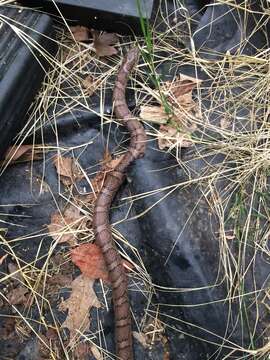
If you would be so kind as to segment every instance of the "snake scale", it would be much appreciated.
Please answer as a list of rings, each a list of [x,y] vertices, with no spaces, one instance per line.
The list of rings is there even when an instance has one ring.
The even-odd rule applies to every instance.
[[[114,244],[109,219],[110,207],[115,195],[125,178],[125,173],[128,166],[135,160],[144,156],[146,141],[146,133],[141,123],[133,117],[127,105],[125,94],[128,78],[132,70],[137,63],[140,51],[136,48],[132,48],[128,52],[123,60],[116,78],[113,94],[114,108],[114,112],[116,116],[126,127],[130,134],[130,141],[129,146],[121,161],[113,171],[107,173],[102,187],[96,200],[93,219],[93,227],[95,235],[95,240],[97,244],[101,249],[107,266],[112,287],[112,293],[114,309],[116,353],[117,357],[123,360],[133,360],[132,322],[127,288],[128,284],[127,276],[119,253]]]

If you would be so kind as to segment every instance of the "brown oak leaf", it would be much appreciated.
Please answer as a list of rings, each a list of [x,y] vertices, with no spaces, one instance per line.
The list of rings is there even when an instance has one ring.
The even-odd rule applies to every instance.
[[[197,79],[191,79],[190,77],[189,81],[187,78],[180,75],[180,78],[176,79],[172,82],[169,82],[165,83],[164,88],[165,91],[168,91],[169,95],[170,95],[168,99],[171,103],[175,102],[182,106],[190,106],[192,103],[192,91],[198,83]]]
[[[72,281],[71,286],[72,291],[71,292],[70,297],[59,305],[59,309],[62,311],[68,310],[68,313],[66,319],[61,327],[64,328],[68,328],[70,332],[70,341],[69,346],[75,343],[77,337],[80,337],[80,333],[82,333],[89,328],[90,324],[90,320],[89,313],[92,307],[100,308],[100,303],[95,293],[93,288],[94,280],[88,278],[82,274],[80,275]]]
[[[118,41],[118,38],[116,34],[112,33],[108,33],[104,32],[100,33],[92,29],[92,33],[94,41],[94,47],[96,51],[96,53],[99,57],[110,56],[117,54],[117,49],[113,46],[111,45],[115,45]]]

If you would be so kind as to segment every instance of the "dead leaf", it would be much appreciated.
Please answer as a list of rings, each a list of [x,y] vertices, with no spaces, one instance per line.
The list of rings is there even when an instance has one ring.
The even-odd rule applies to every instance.
[[[179,103],[186,104],[190,104],[192,101],[192,91],[195,87],[200,85],[202,81],[202,80],[192,77],[188,76],[184,74],[179,74],[176,78],[171,81],[169,81],[165,82],[163,86],[161,88],[162,91],[170,95],[170,97],[174,98],[179,100]],[[168,100],[170,101],[174,100],[169,98]],[[185,97],[184,98],[185,95],[189,95]]]
[[[70,285],[72,281],[72,275],[70,274],[56,274],[48,278],[47,283],[49,285],[54,285],[60,288],[65,287],[70,287]]]
[[[145,337],[146,343],[152,346],[154,343],[158,342],[162,342],[164,339],[164,327],[160,320],[158,318],[154,318],[150,317],[143,329],[143,333]]]
[[[169,351],[165,351],[164,353],[163,360],[170,360],[171,358],[170,352]]]
[[[25,305],[28,303],[29,297],[25,295],[27,295],[29,291],[25,286],[21,285],[20,285],[13,289],[7,294],[7,298],[10,304],[13,305]]]
[[[105,261],[102,253],[100,248],[95,244],[83,244],[76,248],[71,250],[71,259],[74,264],[79,267],[82,273],[86,276],[91,279],[102,279],[106,282],[109,282],[109,278],[107,269]]]
[[[49,328],[46,333],[46,338],[50,340],[51,341],[55,341],[59,339],[59,336],[56,330],[52,328]]]
[[[97,82],[92,75],[88,75],[82,82],[82,86],[86,89],[87,94],[90,96],[94,93],[97,87]]]
[[[49,301],[55,301],[59,296],[59,290],[64,287],[67,288],[71,286],[72,280],[72,274],[74,270],[74,266],[71,261],[67,261],[65,256],[62,252],[54,255],[50,258],[50,267],[53,271],[57,271],[57,273],[52,272],[50,276],[48,275],[46,283],[46,291],[47,297]]]
[[[20,158],[23,155],[30,150],[34,149],[33,148],[33,145],[22,145],[20,146],[16,146],[10,147],[7,151],[6,155],[5,156],[5,162],[12,160],[13,162]]]
[[[74,344],[76,340],[76,334],[78,338],[80,335],[77,331],[83,332],[89,328],[90,324],[89,312],[92,307],[100,308],[100,303],[93,289],[94,281],[88,278],[82,274],[73,280],[71,284],[72,291],[70,297],[64,301],[60,304],[59,309],[62,311],[68,310],[68,313],[66,319],[61,327],[64,328],[68,328],[70,332],[70,345]]]
[[[167,102],[170,106],[171,114],[166,114],[162,104],[159,106],[149,106],[141,107],[141,118],[147,121],[152,121],[161,124],[159,129],[158,138],[158,143],[159,149],[163,149],[167,148],[171,149],[175,147],[189,147],[193,145],[191,135],[197,128],[196,122],[194,120],[201,118],[200,110],[197,103],[192,99],[192,90],[201,83],[201,80],[180,74],[180,76],[170,82],[167,82],[160,88],[165,97]]]
[[[77,245],[77,234],[82,231],[86,229],[87,218],[84,215],[80,214],[80,210],[76,207],[72,205],[68,205],[62,214],[57,211],[51,215],[51,224],[47,225],[50,235],[53,239],[59,243],[68,242],[72,246]]]
[[[140,118],[146,121],[152,122],[158,124],[166,124],[168,120],[168,114],[167,114],[162,106],[141,106],[140,111]]]
[[[169,126],[165,125],[161,125],[159,131],[158,139],[158,143],[159,149],[164,150],[162,149],[169,148],[171,149],[177,146],[181,148],[185,148],[189,147],[193,145],[193,142],[189,133],[179,132],[176,128]]]
[[[81,42],[88,41],[90,38],[90,31],[87,27],[81,26],[71,26],[70,29],[76,41]]]
[[[8,254],[3,255],[0,259],[0,264],[1,266],[6,258],[7,258]]]
[[[167,101],[172,107],[173,112],[174,116],[172,117],[173,121],[181,127],[185,127],[188,132],[193,132],[196,128],[196,124],[189,118],[200,118],[201,116],[200,110],[197,102],[193,101],[192,94],[193,89],[201,83],[201,80],[181,74],[171,82],[166,82],[163,87],[162,91],[166,94]]]
[[[78,247],[71,250],[71,259],[74,264],[79,267],[82,273],[86,276],[92,279],[101,279],[105,281],[105,282],[109,282],[109,276],[104,258],[101,249],[95,244],[83,244]],[[123,259],[123,265],[127,270],[131,270],[133,267],[133,265],[127,261]]]
[[[155,318],[150,318],[146,325],[144,327],[142,332],[139,332],[133,331],[133,337],[145,348],[150,347],[154,345],[154,343],[160,342],[164,343],[164,328],[159,320]]]
[[[85,342],[81,342],[77,345],[75,345],[73,352],[74,359],[77,360],[87,360],[89,359],[89,355],[91,355],[91,349],[89,344]]]
[[[62,351],[62,348],[59,336],[56,330],[52,328],[49,328],[46,333],[44,336],[44,334],[40,334],[38,335],[39,355],[39,360],[46,360],[51,359],[52,350],[54,353],[55,358],[58,359],[64,358],[64,355]],[[49,344],[50,346],[49,347],[44,344]]]
[[[75,180],[84,178],[78,166],[75,162],[73,158],[69,157],[63,157],[60,155],[56,155],[53,160],[53,162],[56,168],[56,170],[60,177],[61,182],[65,185],[70,185],[75,182]]]
[[[91,346],[91,352],[95,359],[98,360],[102,360],[103,358],[102,354],[97,347],[98,346],[92,345]]]
[[[122,155],[116,158],[112,158],[110,153],[105,152],[103,160],[101,169],[91,181],[93,191],[95,195],[97,195],[101,189],[107,173],[114,170],[122,160],[124,155]]]
[[[146,348],[150,345],[147,344],[145,333],[144,335],[141,331],[140,333],[136,331],[133,331],[133,337],[145,348]]]
[[[121,162],[124,156],[124,155],[119,156],[113,159],[110,153],[105,153],[103,162],[102,171],[106,172],[113,171]]]
[[[12,279],[17,281],[19,283],[23,283],[24,281],[23,275],[22,274],[17,265],[18,264],[12,263],[14,262],[9,262],[8,265],[8,269],[10,274],[12,275]],[[13,274],[14,272],[14,276]]]
[[[92,34],[94,39],[94,47],[96,51],[96,53],[99,57],[110,56],[117,54],[117,49],[113,46],[112,45],[116,44],[118,42],[118,38],[116,34],[112,33],[108,33],[104,32],[100,33],[94,30],[92,30]]]
[[[122,160],[122,159],[124,155],[114,158],[112,158],[111,154],[105,151],[103,159],[101,162],[101,168],[96,174],[93,178],[90,179],[92,192],[84,195],[76,195],[75,197],[76,201],[79,205],[81,208],[82,204],[87,207],[87,205],[93,208],[94,204],[98,194],[102,187],[107,173],[113,171]]]
[[[42,145],[40,145],[40,149],[38,149],[38,145],[37,144],[34,148],[34,145],[23,145],[17,146],[13,146],[8,148],[3,163],[13,163],[19,160],[21,161],[19,162],[26,162],[32,160],[37,160],[41,159],[43,155],[42,156],[43,152]]]
[[[0,329],[0,335],[1,339],[6,340],[13,337],[15,329],[16,322],[16,318],[14,317],[7,317],[3,319],[2,318]]]

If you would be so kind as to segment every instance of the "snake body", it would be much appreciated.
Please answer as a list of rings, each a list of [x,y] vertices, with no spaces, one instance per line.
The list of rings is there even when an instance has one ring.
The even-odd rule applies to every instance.
[[[95,206],[93,220],[93,228],[97,245],[101,248],[109,274],[109,278],[112,286],[112,293],[114,309],[115,329],[116,355],[123,360],[133,360],[132,322],[127,288],[128,284],[126,273],[122,263],[121,258],[114,244],[109,219],[110,208],[114,197],[125,178],[125,173],[128,166],[135,160],[142,157],[145,151],[146,135],[145,131],[141,123],[133,117],[126,103],[125,94],[129,74],[137,63],[139,52],[137,48],[129,50],[122,63],[118,72],[113,93],[114,109],[115,116],[126,126],[130,134],[130,141],[129,146],[121,161],[113,171],[107,173],[104,181],[103,186],[98,195]]]

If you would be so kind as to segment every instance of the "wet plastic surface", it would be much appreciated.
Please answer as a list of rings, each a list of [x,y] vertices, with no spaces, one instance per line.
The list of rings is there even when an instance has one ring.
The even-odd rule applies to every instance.
[[[59,0],[55,2],[57,6],[66,19],[76,24],[82,25],[97,29],[126,34],[141,34],[142,32],[140,21],[140,15],[136,0],[127,0],[123,1],[115,0],[83,0],[79,1],[73,0]],[[58,10],[51,0],[44,0],[40,1],[34,0],[21,0],[22,4],[39,8],[56,15],[59,15]],[[141,2],[141,11],[142,17],[146,20],[150,20],[154,6],[154,0],[145,0]]]
[[[23,126],[25,119],[26,112],[40,87],[45,74],[48,68],[48,64],[40,54],[33,48],[29,47],[22,41],[11,27],[15,25],[21,30],[29,28],[26,32],[35,43],[35,46],[42,46],[44,50],[53,55],[56,51],[56,45],[47,37],[53,37],[53,30],[52,21],[48,16],[27,10],[21,11],[15,8],[0,6],[0,24],[2,19],[3,24],[0,29],[0,120],[0,131],[1,135],[0,142],[0,157],[3,157],[5,151],[16,134]]]
[[[227,295],[226,283],[220,281],[224,274],[220,272],[219,243],[216,236],[218,229],[215,219],[196,185],[185,188],[177,188],[172,192],[160,192],[133,202],[126,202],[121,199],[134,194],[139,194],[180,183],[187,178],[187,173],[195,178],[203,174],[208,164],[221,162],[223,157],[212,157],[202,160],[193,160],[192,151],[182,153],[182,169],[171,155],[158,151],[155,140],[149,139],[145,158],[137,161],[128,171],[128,179],[122,187],[114,202],[111,218],[112,224],[128,216],[129,220],[116,226],[132,245],[137,248],[154,283],[167,288],[178,288],[179,291],[157,290],[154,301],[159,304],[159,312],[163,321],[167,324],[166,333],[169,341],[170,359],[177,360],[224,359],[233,347],[249,346],[250,342],[248,324],[239,321],[238,316],[241,312],[238,301],[229,305],[224,300]],[[16,246],[16,254],[29,262],[35,259],[38,247],[40,246],[40,255],[45,254],[52,240],[43,235],[45,226],[50,222],[50,216],[56,209],[56,203],[63,207],[65,203],[59,194],[58,177],[52,162],[53,153],[49,153],[45,162],[39,161],[35,162],[32,170],[29,163],[9,167],[0,179],[1,194],[0,203],[4,214],[0,220],[14,223],[8,229],[8,239],[22,237],[30,233],[41,233],[41,235],[20,240],[20,246]],[[57,120],[59,142],[58,146],[75,147],[93,140],[93,144],[85,145],[84,150],[76,149],[66,155],[76,156],[83,169],[89,169],[103,158],[104,147],[108,138],[108,128],[99,129],[100,120],[97,115],[78,111]],[[255,259],[256,270],[248,269],[245,283],[245,292],[250,293],[267,285],[269,274],[269,262],[259,252]],[[250,322],[256,322],[259,310],[260,322],[254,335],[254,346],[260,346],[261,337],[268,315],[266,311],[254,308],[252,295],[246,299],[249,310]],[[112,312],[100,311],[100,319],[105,326],[106,342],[109,350],[114,352],[113,337],[113,319]],[[157,347],[147,352],[139,343],[135,342],[135,359],[164,359],[164,349]],[[147,302],[140,292],[130,291],[132,306],[137,318],[141,317]],[[124,135],[122,127],[110,127],[109,146],[110,150],[117,151],[120,140]],[[43,137],[45,142],[54,143],[54,132],[49,126],[44,128]],[[31,340],[16,359],[20,359],[34,346]],[[108,91],[104,112],[111,112],[111,95]],[[50,191],[40,192],[40,179],[44,179]],[[233,358],[242,359],[244,355],[240,350],[233,354]],[[250,248],[246,255],[247,261],[252,258],[254,249]],[[220,194],[226,185],[226,181],[218,183]],[[218,43],[218,51],[226,52],[228,41],[222,49]],[[225,17],[224,28],[231,25]],[[155,204],[153,208],[141,217],[140,215]],[[231,33],[231,45],[236,34]],[[55,310],[55,315],[62,319],[63,315],[59,314]],[[93,104],[94,113],[100,109]],[[81,189],[88,184],[77,184]],[[235,251],[237,244],[232,246],[231,251]],[[130,279],[131,291],[134,284]],[[134,105],[134,99],[129,104]],[[59,192],[64,194],[64,188]],[[205,16],[202,21],[206,22]],[[263,40],[261,46],[265,45]]]

